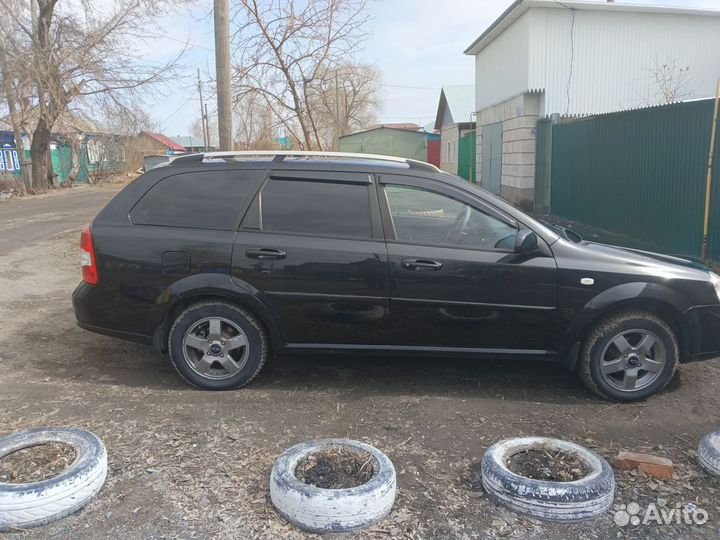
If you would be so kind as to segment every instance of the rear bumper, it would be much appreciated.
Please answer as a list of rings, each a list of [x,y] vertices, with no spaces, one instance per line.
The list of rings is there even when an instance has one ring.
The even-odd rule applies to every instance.
[[[153,346],[153,339],[144,335],[127,332],[90,325],[77,321],[77,325],[82,329],[101,334],[125,340]]]
[[[106,322],[108,318],[107,308],[108,303],[103,301],[102,293],[97,287],[89,285],[82,281],[76,288],[72,295],[72,300],[75,316],[79,327],[89,331],[135,342],[152,345],[153,341],[152,336],[111,328]]]
[[[720,305],[711,305],[707,306],[698,306],[688,309],[684,314],[689,330],[686,361],[694,361],[710,359],[720,356]]]

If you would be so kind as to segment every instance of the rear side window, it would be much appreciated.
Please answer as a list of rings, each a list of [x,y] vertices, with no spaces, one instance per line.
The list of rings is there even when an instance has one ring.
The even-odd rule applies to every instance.
[[[131,211],[130,218],[134,224],[229,230],[234,229],[240,208],[248,197],[262,171],[249,170],[241,171],[230,171],[197,172],[172,175],[156,183],[140,200]]]
[[[371,238],[371,223],[368,187],[361,184],[271,179],[261,193],[262,230],[268,231],[285,232],[318,236],[337,236],[359,238]]]

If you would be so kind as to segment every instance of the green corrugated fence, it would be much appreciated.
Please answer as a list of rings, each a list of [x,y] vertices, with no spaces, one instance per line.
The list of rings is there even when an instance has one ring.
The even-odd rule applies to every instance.
[[[474,183],[476,182],[476,131],[470,131],[460,137],[459,141],[458,156],[458,175],[467,180]]]
[[[706,175],[713,111],[713,99],[708,99],[603,115],[570,122],[552,123],[550,137],[551,150],[547,151],[548,137],[547,125],[538,130],[538,145],[547,157],[536,162],[542,166],[535,175],[543,181],[543,174],[550,177],[550,212],[555,215],[632,238],[637,245],[667,253],[699,257],[702,243]],[[720,156],[716,148],[711,203],[709,254],[713,260],[720,260]]]

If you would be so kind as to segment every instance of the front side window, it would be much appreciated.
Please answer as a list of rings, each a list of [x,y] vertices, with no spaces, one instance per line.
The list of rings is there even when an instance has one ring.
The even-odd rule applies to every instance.
[[[385,189],[389,208],[398,241],[442,246],[447,245],[492,250],[513,250],[517,229],[502,221],[465,203],[442,194],[414,187],[398,185],[386,185]]]
[[[262,230],[269,231],[302,234],[314,236],[334,236],[358,238],[371,238],[371,222],[368,189],[366,185],[325,181],[308,181],[271,179],[263,190],[261,196]]]

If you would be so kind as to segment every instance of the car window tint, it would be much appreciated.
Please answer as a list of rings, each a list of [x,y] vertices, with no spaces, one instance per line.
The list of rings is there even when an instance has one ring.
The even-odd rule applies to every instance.
[[[397,240],[409,242],[436,245],[451,245],[484,249],[513,250],[517,230],[504,222],[456,199],[437,193],[419,188],[397,185],[387,185],[385,189]]]
[[[361,238],[371,238],[371,223],[368,190],[367,186],[356,184],[327,182],[271,179],[263,190],[261,198],[262,218],[262,228],[266,231],[288,232],[321,236],[339,236]]]
[[[215,172],[203,172],[183,173],[170,176],[157,183],[143,196],[130,213],[131,221],[136,224],[230,230],[235,227],[238,213],[262,171],[217,171]]]

